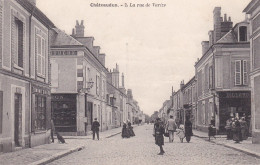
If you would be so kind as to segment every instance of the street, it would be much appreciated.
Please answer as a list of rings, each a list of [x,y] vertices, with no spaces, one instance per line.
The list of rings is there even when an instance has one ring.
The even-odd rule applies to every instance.
[[[122,139],[120,134],[109,138],[104,138],[99,141],[89,140],[89,144],[87,144],[86,148],[80,151],[73,153],[55,161],[50,163],[52,165],[69,164],[108,165],[116,164],[119,165],[129,164],[144,165],[173,164],[198,164],[202,165],[217,164],[221,165],[226,164],[259,164],[260,160],[252,156],[218,145],[206,141],[200,138],[192,137],[191,142],[187,143],[184,139],[184,143],[180,143],[179,138],[175,136],[173,143],[168,143],[168,138],[165,138],[165,142],[164,149],[166,153],[163,155],[157,155],[159,152],[159,147],[155,145],[153,135],[152,137],[153,129],[153,125],[136,126],[134,129],[136,136],[128,139]]]

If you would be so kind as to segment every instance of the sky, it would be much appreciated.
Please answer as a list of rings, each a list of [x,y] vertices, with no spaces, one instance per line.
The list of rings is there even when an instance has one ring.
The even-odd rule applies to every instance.
[[[67,34],[71,34],[77,20],[84,20],[85,30],[85,36],[92,36],[95,38],[94,45],[101,47],[101,53],[106,53],[106,67],[110,69],[115,68],[116,62],[119,66],[119,71],[125,75],[125,85],[126,89],[132,89],[134,98],[138,102],[141,109],[146,114],[151,115],[154,111],[158,111],[162,106],[164,101],[170,99],[172,87],[176,92],[179,88],[182,80],[186,83],[194,76],[195,72],[194,64],[202,55],[201,41],[208,40],[208,31],[213,29],[213,11],[214,7],[221,7],[222,16],[226,13],[235,24],[245,19],[245,14],[241,12],[251,0],[148,0],[37,0],[37,7],[47,15],[47,16],[59,29],[64,30]],[[119,7],[115,8],[95,7],[90,6],[91,3],[115,3],[124,5],[124,3],[141,4],[149,3],[166,4],[166,7]]]

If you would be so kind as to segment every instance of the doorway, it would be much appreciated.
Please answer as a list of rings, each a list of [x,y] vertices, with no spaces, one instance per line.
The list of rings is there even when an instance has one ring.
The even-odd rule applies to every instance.
[[[22,94],[15,93],[14,98],[14,105],[15,103],[14,108],[14,138],[15,146],[17,147],[21,146],[22,136],[21,137],[22,129],[22,120],[21,122],[22,118]]]

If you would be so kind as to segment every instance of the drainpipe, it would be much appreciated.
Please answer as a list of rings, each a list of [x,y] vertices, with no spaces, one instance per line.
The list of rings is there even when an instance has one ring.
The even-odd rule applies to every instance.
[[[31,113],[30,111],[29,122],[30,122],[29,127],[29,146],[31,149],[31,142],[32,128],[31,130],[32,126],[32,120],[31,122],[32,116],[32,99],[31,101],[32,97],[32,84],[31,79],[29,82],[29,101],[30,109]],[[30,15],[29,18],[29,78],[30,80],[31,78],[31,36],[32,28],[31,30],[32,17],[35,10],[35,5],[34,5]]]

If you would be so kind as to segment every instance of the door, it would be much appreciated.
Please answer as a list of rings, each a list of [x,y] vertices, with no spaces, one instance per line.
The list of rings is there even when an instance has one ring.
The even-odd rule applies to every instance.
[[[16,93],[14,97],[14,105],[15,103],[14,108],[14,138],[15,146],[17,146],[17,147],[21,145],[21,130],[22,126],[21,123],[22,107],[22,95]]]

